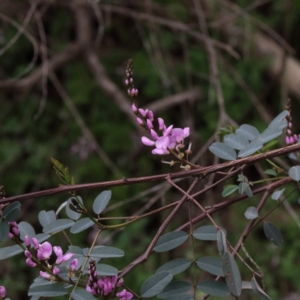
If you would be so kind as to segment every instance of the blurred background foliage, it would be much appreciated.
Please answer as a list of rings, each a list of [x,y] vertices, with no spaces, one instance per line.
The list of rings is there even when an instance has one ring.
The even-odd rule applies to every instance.
[[[139,89],[139,105],[144,108],[153,105],[155,114],[178,127],[190,126],[193,154],[198,164],[207,166],[216,162],[206,148],[218,137],[216,133],[223,126],[248,123],[263,131],[269,121],[284,109],[286,101],[290,96],[293,109],[295,132],[300,132],[298,115],[300,95],[299,82],[300,74],[298,61],[300,52],[299,28],[300,2],[291,0],[229,1],[225,0],[201,1],[201,15],[196,1],[158,0],[131,1],[43,0],[1,0],[0,5],[0,105],[0,184],[5,186],[7,197],[55,187],[60,183],[50,163],[50,157],[56,158],[69,168],[77,183],[101,182],[127,177],[136,177],[170,172],[170,166],[160,163],[161,157],[151,155],[150,149],[141,144],[140,138],[145,132],[137,127],[130,110],[131,103],[124,84],[126,60],[133,58],[135,87]],[[273,299],[300,299],[299,279],[299,226],[282,207],[267,219],[273,221],[283,231],[285,244],[280,249],[272,246],[263,235],[262,228],[258,226],[245,243],[247,250],[261,267],[265,275],[266,290]],[[120,270],[144,251],[168,212],[131,225],[127,230],[110,233],[100,238],[99,243],[116,246],[125,250],[125,258],[107,261]],[[112,205],[117,205],[115,209],[107,212],[107,216],[131,215],[140,209],[148,210],[179,199],[181,195],[171,190],[153,200],[159,190],[154,183],[113,188]],[[24,257],[20,255],[14,260],[1,261],[1,284],[6,286],[11,299],[26,299],[26,288],[37,274],[26,266]],[[155,270],[168,259],[190,255],[189,244],[169,254],[155,254],[125,277],[125,282],[137,292],[145,279],[154,274]],[[259,195],[226,209],[214,217],[226,228],[233,245],[237,240],[247,222],[243,216],[246,206],[258,204]],[[36,215],[41,210],[55,210],[70,195],[61,194],[23,202],[21,219],[33,223],[37,231],[41,230]],[[221,201],[221,186],[204,195],[202,201],[208,206]],[[216,245],[198,242],[199,256],[217,254]],[[74,244],[85,245],[92,240],[94,231],[70,237]],[[100,190],[87,190],[79,193],[89,206]],[[174,229],[187,219],[187,211],[182,211],[168,229]],[[260,169],[253,167],[246,171],[250,181],[261,177]],[[295,198],[289,203],[299,215],[299,206]],[[250,280],[251,274],[242,267],[244,278]],[[210,42],[213,46],[215,57],[206,49]],[[208,278],[208,274],[198,271],[200,280]],[[201,16],[208,29],[208,33],[200,26]],[[216,78],[211,70],[214,64],[219,70]],[[53,237],[53,244],[61,242],[62,236]],[[220,83],[222,90],[218,95],[215,81]],[[191,278],[191,272],[184,272],[184,278]],[[138,194],[147,189],[151,189],[145,194]],[[275,205],[270,201],[269,208]]]

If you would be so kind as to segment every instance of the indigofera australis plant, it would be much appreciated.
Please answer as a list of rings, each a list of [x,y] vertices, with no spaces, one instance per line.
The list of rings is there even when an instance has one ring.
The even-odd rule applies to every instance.
[[[64,296],[69,299],[118,299],[123,300],[152,298],[189,300],[194,299],[207,299],[211,296],[226,297],[233,296],[237,299],[245,292],[254,294],[260,299],[271,299],[267,294],[268,287],[264,285],[263,274],[264,268],[256,263],[256,253],[248,253],[244,242],[254,227],[262,227],[267,239],[279,248],[283,243],[283,237],[277,226],[268,220],[270,215],[297,190],[300,179],[299,153],[300,147],[298,136],[292,132],[291,106],[289,100],[285,110],[276,117],[263,132],[248,123],[237,127],[230,126],[221,130],[222,142],[213,142],[209,148],[211,153],[226,162],[210,166],[200,166],[190,161],[192,146],[189,127],[181,128],[166,124],[163,118],[155,116],[151,110],[138,107],[138,89],[134,87],[133,64],[131,59],[127,64],[125,81],[129,96],[132,100],[132,110],[139,125],[146,129],[149,135],[141,137],[141,143],[152,148],[152,155],[165,157],[162,161],[171,167],[179,165],[181,170],[166,174],[153,175],[140,178],[125,178],[115,181],[90,184],[76,184],[66,167],[56,159],[52,160],[55,170],[61,181],[61,187],[33,193],[5,198],[4,186],[0,192],[1,199],[0,240],[4,241],[9,238],[13,245],[0,248],[0,259],[9,259],[22,252],[27,266],[38,269],[37,277],[29,288],[28,295],[34,299]],[[81,189],[102,188],[153,181],[164,181],[178,191],[182,196],[178,201],[164,204],[145,213],[135,214],[129,217],[117,218],[113,226],[105,218],[106,209],[112,196],[112,191],[104,189],[94,200],[92,209],[88,208],[78,193]],[[117,258],[125,255],[123,250],[112,246],[96,245],[98,238],[103,232],[123,228],[130,232],[130,225],[144,218],[153,216],[167,210],[168,214],[145,251],[121,270],[101,262],[107,258]],[[142,284],[139,292],[131,289],[131,282],[126,282],[126,274],[134,272],[137,265],[143,264],[153,252],[159,253],[173,250],[189,240],[192,254],[187,255],[179,250],[180,257],[169,261],[158,268],[155,273]],[[43,228],[42,233],[36,233],[33,227],[26,221],[16,222],[21,212],[21,200],[25,200],[68,191],[72,195],[55,211],[41,211],[38,216],[39,222]],[[234,203],[245,200],[256,195],[259,204],[247,208],[244,215],[249,222],[242,232],[236,246],[232,244],[230,235],[226,232],[226,224],[221,224],[214,219],[214,212],[221,212]],[[73,235],[89,229],[93,226],[98,228],[91,246],[83,248],[70,244],[68,248],[63,250],[60,245],[52,246],[50,241],[53,236],[67,230]],[[207,208],[202,205],[199,197],[217,185],[223,187],[222,197],[230,197]],[[245,168],[255,163],[261,163],[262,167],[269,166],[265,171],[266,177],[252,182],[245,174]],[[165,229],[173,222],[176,213],[186,206],[189,221],[180,225],[176,230],[170,231]],[[288,155],[294,165],[285,170],[272,159],[281,155]],[[206,241],[214,241],[217,256],[203,256],[200,249],[205,246]],[[220,173],[218,180],[201,189],[197,188],[206,175]],[[270,150],[276,145],[275,141],[284,131],[286,135],[286,147]],[[193,178],[184,190],[175,179]],[[285,195],[284,186],[291,182],[296,182],[295,188]],[[0,286],[0,299],[4,299],[9,292],[4,286]],[[199,281],[199,270],[207,272],[207,279]],[[265,204],[269,201],[273,201],[272,209],[265,211]],[[183,272],[188,280],[177,280],[177,275]],[[67,218],[60,218],[62,209],[66,212]],[[240,271],[241,266],[245,269],[242,277]],[[210,225],[201,225],[205,219]],[[191,211],[198,211],[196,218]]]

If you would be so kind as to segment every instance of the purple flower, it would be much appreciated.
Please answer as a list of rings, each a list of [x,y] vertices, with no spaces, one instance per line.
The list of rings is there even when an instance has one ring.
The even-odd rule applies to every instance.
[[[4,286],[0,286],[0,297],[4,298],[6,295],[6,288]]]
[[[69,266],[70,270],[74,272],[77,268],[78,266],[78,259],[76,258],[71,261]]]
[[[52,245],[48,242],[44,242],[44,243],[39,245],[39,247],[37,251],[37,256],[39,260],[49,260],[52,253]]]
[[[54,267],[52,272],[53,272],[54,275],[58,275],[60,273],[60,269],[56,267]]]
[[[31,242],[29,237],[27,236],[29,235],[25,235],[24,241],[27,248],[29,249],[31,245]]]
[[[37,250],[38,250],[39,246],[39,244],[38,240],[34,237],[32,239],[33,246],[34,244],[34,249]]]
[[[123,289],[122,291],[116,294],[116,295],[119,299],[120,300],[129,300],[133,298],[133,294],[129,292],[128,293],[126,289]]]
[[[27,258],[26,260],[26,264],[30,267],[36,267],[37,264],[33,261],[32,260],[31,258]]]
[[[53,250],[55,253],[57,257],[56,262],[54,263],[59,264],[70,259],[74,254],[72,253],[68,253],[63,256],[63,253],[61,247],[57,246],[55,246],[54,245]]]
[[[50,279],[51,275],[50,274],[46,272],[40,271],[40,276],[46,279]]]

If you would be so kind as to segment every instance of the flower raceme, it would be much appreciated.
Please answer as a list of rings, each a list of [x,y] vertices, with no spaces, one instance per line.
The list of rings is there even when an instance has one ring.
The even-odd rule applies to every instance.
[[[25,236],[24,240],[27,249],[24,252],[26,258],[26,264],[31,267],[37,267],[37,261],[44,262],[51,273],[48,272],[40,271],[40,276],[47,279],[52,279],[52,275],[57,275],[60,273],[60,269],[56,266],[63,262],[67,261],[75,255],[72,253],[68,253],[64,255],[61,247],[57,246],[52,247],[52,245],[47,241],[39,245],[36,237],[31,239],[27,236]],[[70,264],[69,269],[73,272],[75,271],[78,265],[77,259],[73,259]],[[56,260],[54,265],[49,265],[48,262],[51,257],[53,252],[54,252],[56,256]],[[33,254],[29,251],[31,247],[31,243],[32,243],[36,252],[36,259],[33,259]]]
[[[164,120],[161,118],[157,119],[158,126],[161,136],[154,129],[153,121],[155,120],[153,112],[147,109],[143,109],[139,108],[133,103],[132,108],[133,112],[138,116],[137,121],[141,126],[145,127],[149,130],[153,140],[150,139],[144,136],[141,139],[142,143],[147,146],[152,146],[156,148],[152,150],[152,154],[161,155],[165,155],[170,153],[170,150],[181,148],[183,145],[184,138],[188,137],[190,133],[189,126],[183,129],[179,128],[173,128],[173,125],[166,127]]]

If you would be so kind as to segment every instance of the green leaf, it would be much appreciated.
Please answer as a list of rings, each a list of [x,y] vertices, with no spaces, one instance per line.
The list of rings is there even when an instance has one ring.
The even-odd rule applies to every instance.
[[[118,274],[118,269],[116,269],[116,268],[106,264],[96,264],[97,275],[98,274],[100,276],[113,276]]]
[[[262,148],[263,147],[263,143],[259,140],[254,140],[241,150],[238,153],[238,157],[241,158],[246,157],[256,152]]]
[[[204,281],[198,284],[197,288],[201,291],[209,295],[220,297],[228,297],[230,294],[230,292],[226,284],[222,282],[211,280],[207,280],[209,281]]]
[[[247,124],[243,124],[236,130],[236,134],[237,134],[251,141],[255,139],[259,136],[259,132],[256,128],[252,126]]]
[[[87,217],[79,220],[71,227],[70,232],[73,234],[75,234],[85,230],[90,227],[94,225],[95,223],[89,218]]]
[[[242,136],[241,136],[237,134],[234,133],[230,134],[224,138],[224,143],[233,148],[237,150],[241,150],[249,144],[248,140]]]
[[[19,216],[21,211],[21,206],[20,202],[15,202],[10,204],[3,210],[2,217],[9,222],[15,221]]]
[[[67,216],[71,219],[74,220],[78,220],[81,216],[82,214],[75,211],[71,209],[70,210],[70,205],[71,207],[73,206],[72,201],[72,199],[75,197],[72,197],[68,199],[67,202],[66,208],[65,208]],[[81,201],[82,201],[81,197],[77,196],[78,199],[79,197]]]
[[[224,275],[222,267],[222,261],[220,258],[214,257],[202,257],[198,259],[196,263],[199,268],[212,274],[217,276],[221,276],[223,277]]]
[[[161,272],[159,273],[154,275],[148,278],[143,284],[140,291],[142,297],[147,298],[149,298],[157,295],[160,294],[163,290],[173,278],[173,275],[167,272]]]
[[[73,221],[69,219],[59,219],[47,225],[43,228],[43,232],[46,233],[54,233],[62,231],[70,227],[74,224],[74,221]]]
[[[272,176],[277,176],[277,174],[275,170],[273,169],[268,169],[264,171],[264,173]]]
[[[220,256],[223,256],[226,251],[227,251],[226,234],[223,230],[219,230],[217,236],[217,246]]]
[[[91,254],[92,257],[99,258],[119,257],[125,256],[124,255],[124,251],[120,249],[114,247],[104,246],[95,246],[92,251]]]
[[[18,226],[20,233],[20,237],[23,241],[25,237],[25,235],[26,235],[31,238],[35,236],[36,235],[35,231],[33,227],[30,223],[23,221],[19,223]]]
[[[5,221],[0,224],[0,241],[6,241],[4,240],[8,239],[8,235],[10,230],[10,226],[7,221]]]
[[[70,252],[77,256],[77,255],[82,256],[83,256],[83,251],[80,247],[72,245],[69,245],[68,249],[69,251]]]
[[[47,240],[48,238],[49,240],[50,235],[48,234],[42,233],[38,233],[40,234],[36,234],[34,237],[39,241],[37,242],[41,243]]]
[[[222,194],[223,197],[226,197],[233,193],[237,190],[238,190],[238,186],[236,185],[228,185],[224,186],[224,188]]]
[[[263,290],[258,284],[255,278],[253,277],[251,281],[251,285],[254,293],[257,295],[260,300],[272,300]]]
[[[169,283],[157,297],[160,298],[165,299],[170,297],[174,298],[172,297],[183,294],[189,291],[192,287],[192,286],[189,282],[181,281],[173,281]],[[189,295],[190,297],[192,296],[190,295]]]
[[[240,296],[241,295],[242,287],[242,282],[240,273],[237,265],[233,257],[230,252],[225,252],[225,253],[222,259],[223,269],[224,274],[226,283],[231,293],[236,296]]]
[[[300,180],[300,166],[294,166],[290,168],[289,171],[289,175],[293,180],[298,181]]]
[[[15,246],[3,247],[5,248],[0,248],[0,260],[3,260],[11,257],[23,252],[23,249],[18,245],[13,245]]]
[[[283,243],[283,238],[281,233],[277,227],[273,224],[269,222],[265,222],[264,225],[264,232],[266,236],[271,242],[277,246],[281,246]]]
[[[68,293],[68,290],[63,287],[63,286],[56,283],[51,283],[49,284],[35,285],[30,287],[28,294],[30,296],[51,297],[55,297],[65,295]]]
[[[96,299],[93,295],[84,289],[76,289],[75,291],[71,293],[72,299],[77,300],[92,300]]]
[[[217,235],[219,230],[217,229],[212,225],[206,225],[208,226],[203,226],[198,228],[194,231],[193,236],[197,239],[202,240],[213,241],[217,240]],[[226,233],[225,229],[222,228],[222,230]]]
[[[39,212],[38,217],[40,224],[44,227],[53,222],[56,221],[56,216],[54,210],[48,211],[43,210]]]
[[[111,198],[111,194],[112,194],[111,190],[105,190],[98,195],[94,201],[93,206],[93,212],[94,210],[95,214],[99,214],[103,212],[109,202]]]
[[[274,200],[278,200],[281,196],[285,190],[285,188],[282,189],[277,191],[275,191],[271,196],[271,198]]]
[[[239,192],[240,194],[244,194],[245,193],[248,197],[252,197],[253,195],[252,191],[248,183],[246,182],[240,182],[239,187]]]
[[[189,235],[185,232],[181,231],[172,231],[174,232],[167,233],[159,237],[158,241],[157,242],[153,249],[154,251],[159,252],[163,252],[168,251],[177,247],[182,244],[187,240],[188,236]]]
[[[223,143],[219,142],[214,142],[209,148],[210,152],[211,152],[218,157],[225,160],[235,160],[237,157],[236,151],[231,147]]]
[[[186,270],[191,265],[191,261],[187,259],[183,258],[179,258],[170,261],[161,266],[158,270],[157,268],[156,274],[160,272],[166,271],[173,275],[179,274],[180,273]]]
[[[249,220],[256,219],[258,216],[258,212],[256,208],[257,207],[250,206],[252,207],[248,207],[245,212],[244,214],[245,218]]]

